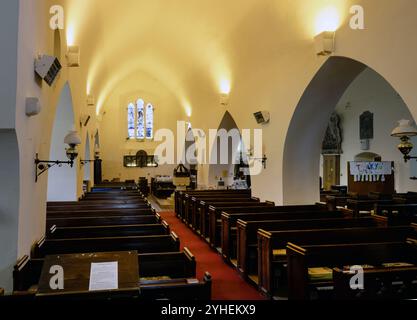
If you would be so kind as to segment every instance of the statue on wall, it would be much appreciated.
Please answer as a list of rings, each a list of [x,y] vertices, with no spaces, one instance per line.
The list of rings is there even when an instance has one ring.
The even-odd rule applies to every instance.
[[[322,146],[322,154],[342,154],[342,131],[340,127],[340,119],[339,115],[335,112],[333,112],[330,117],[330,120],[328,126]]]

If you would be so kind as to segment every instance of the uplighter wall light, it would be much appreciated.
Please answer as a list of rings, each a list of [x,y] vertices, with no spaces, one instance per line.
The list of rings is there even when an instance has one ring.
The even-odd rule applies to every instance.
[[[330,55],[334,52],[335,48],[335,31],[325,31],[314,37],[316,54],[319,56],[326,56]]]

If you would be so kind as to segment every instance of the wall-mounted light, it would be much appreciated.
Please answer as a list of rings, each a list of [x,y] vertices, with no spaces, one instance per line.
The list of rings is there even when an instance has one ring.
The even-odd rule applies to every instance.
[[[95,106],[95,99],[94,95],[89,94],[87,97],[87,106]]]
[[[335,31],[325,31],[314,37],[314,38],[316,54],[319,56],[326,56],[330,55],[334,52],[335,48]]]
[[[69,46],[68,49],[66,56],[68,65],[68,67],[79,67],[80,65],[80,48],[77,46]]]
[[[227,106],[229,103],[229,94],[223,93],[221,93],[220,98],[220,104],[224,106]]]
[[[66,148],[66,154],[69,161],[51,160],[41,160],[38,158],[38,154],[36,154],[35,161],[35,174],[36,172],[35,182],[37,182],[39,176],[48,170],[52,167],[58,165],[56,166],[62,167],[62,165],[67,164],[72,168],[74,164],[74,160],[76,159],[78,155],[77,146],[81,144],[81,140],[77,132],[78,131],[70,131],[68,135],[65,138],[63,143],[68,144],[69,148]]]
[[[404,155],[404,161],[406,162],[412,159],[417,159],[417,158],[409,155],[414,147],[410,139],[412,137],[417,135],[417,129],[414,125],[412,120],[400,120],[397,127],[392,131],[391,136],[393,137],[400,138],[401,142],[398,146],[399,151]]]

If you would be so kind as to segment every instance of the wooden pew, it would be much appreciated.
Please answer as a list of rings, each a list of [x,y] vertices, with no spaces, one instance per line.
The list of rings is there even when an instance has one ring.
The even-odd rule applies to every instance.
[[[131,251],[136,250],[140,253],[174,252],[179,250],[180,241],[177,235],[173,231],[170,235],[154,236],[128,237],[115,237],[93,238],[63,239],[47,239],[43,238],[35,244],[32,250],[31,257],[36,258],[41,258],[47,255],[62,254],[78,253],[124,251]]]
[[[141,208],[139,209],[120,209],[114,210],[116,209],[103,210],[105,209],[99,210],[83,210],[53,211],[47,210],[47,218],[65,218],[86,217],[109,216],[124,216],[147,215],[152,215],[157,214],[155,210],[151,208]]]
[[[376,215],[384,216],[388,218],[389,225],[407,225],[411,223],[417,222],[417,204],[389,204],[391,205],[383,204],[375,204],[374,211]]]
[[[376,268],[364,269],[363,279],[365,286],[361,289],[352,288],[350,284],[352,278],[355,274],[349,270],[345,270],[337,268],[333,269],[334,298],[337,300],[397,300],[408,300],[417,298],[417,266],[413,267],[404,267]]]
[[[256,221],[265,220],[283,220],[322,219],[343,218],[347,216],[344,211],[293,211],[283,212],[279,210],[275,211],[272,210],[269,212],[262,209],[257,212],[242,213],[241,211],[232,212],[230,211],[222,213],[220,225],[216,222],[216,231],[214,235],[215,239],[213,245],[215,246],[220,244],[223,258],[227,261],[237,258],[237,221],[241,219],[249,221],[256,220]]]
[[[145,209],[151,207],[147,204],[100,204],[100,201],[96,204],[88,205],[84,205],[80,204],[68,206],[57,206],[53,207],[53,211],[61,211],[82,210],[103,210],[101,209],[108,210],[131,209],[137,209],[141,208]]]
[[[286,288],[285,283],[285,279],[279,277],[279,274],[285,274],[284,264],[286,263],[285,247],[288,242],[295,242],[299,245],[317,245],[332,244],[355,243],[367,242],[367,243],[390,242],[399,242],[404,241],[410,236],[416,236],[416,229],[409,227],[379,228],[367,226],[360,228],[354,224],[349,226],[338,225],[318,227],[321,229],[284,231],[271,231],[259,230],[258,233],[260,241],[259,245],[258,272],[259,286],[261,290],[268,295],[274,295],[277,289],[281,289]]]
[[[168,277],[171,279],[193,278],[196,274],[196,263],[195,258],[188,248],[184,248],[184,252],[170,252],[143,254],[138,254],[138,260],[140,273],[138,276],[138,281],[147,281],[152,277],[156,282],[157,278]],[[41,275],[44,259],[31,259],[27,256],[23,256],[14,267],[13,276],[13,286],[14,294],[28,295],[36,293],[39,280]]]
[[[310,281],[309,270],[311,276],[311,268],[317,268],[328,267],[333,268],[337,267],[342,269],[346,266],[367,265],[375,267],[380,267],[387,263],[408,263],[413,265],[417,265],[417,247],[415,239],[405,242],[366,243],[354,244],[320,245],[316,246],[301,246],[291,243],[287,245],[287,254],[289,295],[289,299],[294,300],[307,300],[311,298],[313,294],[317,294],[321,288],[332,288],[333,284],[332,273],[318,281]]]
[[[367,215],[371,214],[371,210],[373,210],[376,204],[391,204],[394,202],[391,200],[363,200],[351,199],[347,199],[347,208],[353,210],[355,216],[359,216],[364,213]]]
[[[4,292],[5,292],[3,288],[0,288],[0,297],[3,296],[4,296]]]
[[[212,284],[212,278],[210,274],[206,272],[202,281],[198,281],[197,279],[184,279],[162,280],[155,282],[141,283],[141,299],[153,301],[158,299],[178,301],[207,301],[211,300]]]
[[[148,202],[140,198],[124,199],[116,199],[110,198],[108,199],[102,199],[86,200],[74,201],[52,202],[48,202],[47,205],[47,209],[51,208],[63,206],[68,206],[81,205],[85,206],[89,205],[106,204],[140,204],[148,204]]]
[[[178,191],[175,193],[176,199],[176,210],[177,216],[183,219],[185,203],[186,199],[185,198],[188,194],[187,198],[188,200],[188,196],[199,195],[203,196],[206,195],[213,195],[211,196],[220,195],[241,195],[243,194],[249,197],[251,196],[251,190],[205,190],[201,191]]]
[[[243,203],[213,203],[209,205],[207,210],[204,214],[200,214],[200,235],[207,240],[210,238],[209,227],[210,229],[210,221],[215,217],[220,217],[223,211],[232,212],[244,212],[247,210],[251,212],[260,211],[267,211],[270,207],[274,207],[274,203],[267,201],[265,202],[250,202],[242,204]]]
[[[130,216],[110,216],[104,215],[100,217],[92,217],[58,218],[48,218],[46,222],[47,222],[47,227],[49,230],[52,226],[63,227],[104,226],[113,225],[125,225],[148,224],[155,224],[160,223],[161,219],[160,214],[152,215],[140,215]]]
[[[205,205],[202,201],[211,202],[209,201],[226,202],[237,202],[241,201],[250,202],[259,202],[259,199],[250,197],[245,194],[238,194],[234,195],[224,194],[220,194],[213,196],[212,195],[208,196],[192,196],[187,194],[184,198],[183,215],[183,220],[187,225],[192,225],[193,219],[195,215],[195,211]]]
[[[168,224],[164,221],[160,224],[131,225],[102,226],[82,227],[59,227],[53,226],[47,235],[47,239],[63,239],[86,238],[116,237],[144,236],[153,235],[166,235],[170,234],[170,229]]]
[[[195,258],[186,247],[183,252],[170,252],[146,254],[138,254],[138,260],[140,273],[138,280],[141,290],[140,299],[147,300],[163,299],[174,300],[211,300],[211,275],[207,272],[202,281],[195,280],[196,270],[196,263]],[[41,274],[43,263],[43,259],[30,259],[25,255],[17,264],[14,269],[13,277],[14,281],[14,296],[34,296],[37,292],[37,287]],[[64,298],[58,294],[55,299]],[[72,297],[81,299],[84,297]]]
[[[218,200],[214,199],[201,199],[195,202],[195,206],[192,212],[194,222],[191,226],[196,230],[201,229],[203,234],[209,234],[210,226],[210,216],[209,209],[211,206],[218,207],[246,207],[271,206],[272,204],[268,202],[261,203],[258,198],[240,198],[225,199],[219,198]]]

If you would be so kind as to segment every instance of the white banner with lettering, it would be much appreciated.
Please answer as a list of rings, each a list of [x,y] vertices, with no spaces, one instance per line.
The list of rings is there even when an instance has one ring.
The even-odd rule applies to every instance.
[[[380,181],[385,182],[385,175],[392,175],[393,171],[392,162],[350,162],[350,174],[354,176],[354,182],[375,182]]]

